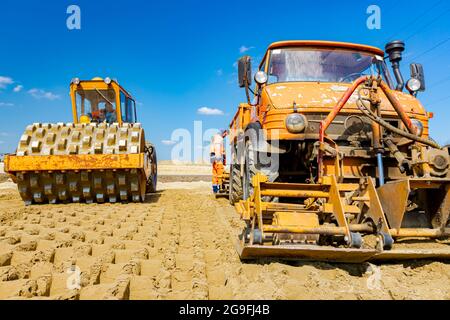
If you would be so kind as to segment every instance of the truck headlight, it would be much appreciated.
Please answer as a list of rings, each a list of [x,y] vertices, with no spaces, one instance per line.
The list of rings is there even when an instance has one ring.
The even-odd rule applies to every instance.
[[[254,77],[255,82],[259,84],[259,85],[263,85],[263,84],[267,83],[268,79],[267,74],[263,71],[257,71]]]
[[[299,114],[295,113],[297,114],[292,114],[290,115],[286,118],[285,123],[287,130],[291,133],[302,133],[306,128],[308,123],[306,117],[303,115]]]
[[[72,84],[79,85],[80,83],[80,79],[78,78],[73,78],[71,81]]]
[[[407,83],[406,88],[411,92],[416,92],[420,90],[422,86],[421,81],[417,79],[413,78],[411,78]]]
[[[411,121],[412,125],[416,128],[416,133],[418,137],[422,136],[424,129],[423,123],[420,121],[416,119],[412,119]]]

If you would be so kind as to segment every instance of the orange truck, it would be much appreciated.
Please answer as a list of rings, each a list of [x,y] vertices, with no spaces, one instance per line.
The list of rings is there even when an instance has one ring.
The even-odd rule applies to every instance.
[[[270,44],[254,76],[255,85],[252,89],[251,58],[245,55],[238,62],[240,87],[245,89],[247,101],[240,104],[230,126],[231,149],[229,199],[235,205],[246,225],[239,239],[239,253],[242,259],[266,256],[348,262],[439,257],[450,258],[449,246],[439,246],[435,239],[448,239],[450,235],[449,221],[450,203],[450,160],[448,148],[443,148],[429,137],[429,120],[432,116],[417,99],[417,95],[426,89],[422,64],[411,64],[411,78],[406,83],[399,68],[405,46],[402,41],[394,41],[386,45],[386,51],[366,45],[323,41],[284,41]],[[418,238],[432,249],[405,248],[397,243],[412,238]],[[392,65],[393,78],[387,65],[387,57]]]

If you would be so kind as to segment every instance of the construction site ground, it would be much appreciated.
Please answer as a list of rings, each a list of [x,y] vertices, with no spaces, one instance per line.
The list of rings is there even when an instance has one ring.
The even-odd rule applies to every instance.
[[[5,174],[0,173],[0,299],[306,299],[310,300],[327,299],[450,299],[450,264],[436,261],[413,261],[405,263],[375,264],[337,264],[317,262],[286,262],[267,258],[259,260],[241,262],[235,250],[235,242],[243,227],[236,212],[226,199],[215,199],[211,193],[208,167],[183,165],[182,169],[165,164],[160,167],[159,190],[157,194],[147,196],[146,202],[141,204],[68,204],[25,206],[20,198],[15,185]],[[74,278],[80,271],[80,281]]]

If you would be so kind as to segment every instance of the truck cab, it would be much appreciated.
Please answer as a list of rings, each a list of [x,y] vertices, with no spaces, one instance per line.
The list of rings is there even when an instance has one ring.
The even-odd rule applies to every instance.
[[[277,130],[281,140],[317,138],[318,130],[318,121],[333,108],[346,90],[351,86],[352,82],[362,76],[380,75],[385,83],[394,91],[396,88],[384,58],[385,53],[380,49],[374,47],[356,44],[321,41],[284,41],[271,44],[261,62],[255,77],[254,97],[246,106],[252,110],[252,121],[258,121],[265,130],[270,140],[272,130]],[[429,115],[415,97],[416,91],[408,93],[402,92],[403,87],[393,93],[406,107],[405,110],[412,119],[416,119],[422,123],[418,125],[423,127],[423,135],[428,135],[428,125]],[[333,138],[347,140],[351,132],[358,128],[362,125],[354,117],[346,121],[337,121],[329,131]],[[382,113],[387,117],[397,118],[396,114],[386,97],[382,97]],[[348,115],[360,113],[356,105],[356,96],[353,96],[342,111]],[[296,126],[287,118],[294,113],[301,114],[302,118],[299,122],[304,122],[302,126]],[[241,69],[245,68],[245,58],[240,60]]]
[[[383,50],[366,45],[324,41],[283,41],[273,43],[269,46],[254,76],[255,85],[252,90],[251,58],[247,56],[241,58],[238,62],[240,87],[245,88],[248,102],[240,104],[237,112],[230,125],[233,161],[240,164],[240,174],[245,177],[246,149],[245,133],[250,128],[258,130],[258,142],[248,141],[254,144],[252,148],[262,151],[270,149],[279,155],[279,170],[267,172],[271,180],[285,181],[289,180],[302,181],[315,179],[317,158],[319,154],[320,127],[322,122],[338,103],[356,80],[365,77],[376,77],[388,87],[389,97],[380,91],[379,116],[397,129],[408,131],[390,100],[395,99],[411,121],[419,137],[428,138],[428,123],[432,114],[428,113],[416,97],[419,92],[425,89],[422,65],[411,64],[411,70],[421,71],[413,74],[406,86],[408,92],[404,92],[404,82],[398,66],[404,46],[402,42],[393,42],[387,46],[387,54],[394,68],[395,84],[388,68]],[[342,155],[342,169],[345,177],[356,179],[368,175],[376,175],[376,162],[372,163],[370,159],[375,159],[374,148],[378,142],[373,140],[372,127],[365,119],[357,103],[359,94],[355,91],[327,128],[326,137],[330,145]],[[335,168],[334,160],[324,159],[325,169],[330,174]],[[397,166],[393,166],[387,174],[398,178],[402,173],[397,171]],[[395,142],[401,141],[401,137],[394,137]]]

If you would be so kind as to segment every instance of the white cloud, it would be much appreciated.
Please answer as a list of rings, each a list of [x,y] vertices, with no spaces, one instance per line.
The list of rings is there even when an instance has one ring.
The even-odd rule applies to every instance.
[[[42,99],[55,100],[60,98],[60,96],[55,94],[51,92],[43,91],[45,90],[39,89],[34,88],[28,91],[28,93],[32,96],[37,99]]]
[[[10,135],[6,132],[0,132],[0,136],[5,137],[9,136]]]
[[[223,74],[223,70],[222,69],[218,69],[216,72],[216,73],[218,76],[222,76]]]
[[[198,115],[199,114],[204,115],[224,115],[224,112],[221,110],[216,108],[202,107],[197,110]]]
[[[5,88],[9,85],[14,83],[13,79],[9,77],[1,76],[0,77],[0,89],[4,89]]]
[[[161,141],[164,145],[168,145],[168,146],[176,144],[176,141],[170,140],[163,140]]]
[[[15,104],[11,103],[0,102],[0,107],[10,107],[15,106],[13,105]]]
[[[17,93],[18,92],[20,92],[23,88],[23,86],[22,85],[18,85],[14,87],[13,91]]]
[[[4,141],[0,141],[0,144],[4,144],[5,142]]]
[[[248,47],[243,45],[243,47],[242,45],[239,49],[239,52],[242,54],[254,48],[255,47],[250,46],[252,47]]]

